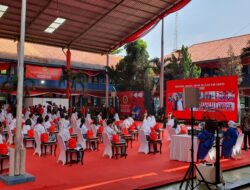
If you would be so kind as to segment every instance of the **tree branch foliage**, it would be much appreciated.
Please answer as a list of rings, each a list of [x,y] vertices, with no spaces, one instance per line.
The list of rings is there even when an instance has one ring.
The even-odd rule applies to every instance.
[[[238,84],[240,84],[241,83],[243,79],[242,80],[243,75],[242,71],[243,65],[242,65],[240,57],[236,56],[235,55],[232,47],[230,44],[228,51],[228,58],[222,59],[220,59],[220,67],[218,71],[218,75],[221,76],[238,76]]]

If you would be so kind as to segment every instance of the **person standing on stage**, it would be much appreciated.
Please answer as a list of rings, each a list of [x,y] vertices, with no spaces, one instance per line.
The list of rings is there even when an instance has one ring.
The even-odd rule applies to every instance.
[[[250,146],[250,117],[249,108],[245,108],[245,112],[241,120],[241,127],[242,131],[244,134],[244,144],[243,148],[244,150],[248,150],[248,149]]]

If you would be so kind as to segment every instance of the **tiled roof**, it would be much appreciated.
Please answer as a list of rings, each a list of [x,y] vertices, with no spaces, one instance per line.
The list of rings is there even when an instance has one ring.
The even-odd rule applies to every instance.
[[[25,43],[25,61],[36,62],[51,65],[66,65],[66,57],[63,52],[61,48],[30,43]],[[106,55],[102,55],[98,54],[79,51],[71,50],[71,56],[72,66],[76,68],[93,69],[103,69],[106,64]],[[0,58],[17,60],[17,42],[12,41],[4,39],[0,39]],[[110,55],[109,58],[109,62],[110,66],[112,65],[116,65],[122,57]]]
[[[250,34],[246,34],[248,35],[244,35],[233,37],[222,39],[205,42],[200,43],[196,44],[190,46],[188,50],[191,55],[193,63],[194,62],[202,62],[211,60],[215,60],[221,58],[227,58],[228,56],[228,50],[231,45],[235,56],[239,56],[242,52],[242,49],[247,46],[248,41],[250,41]],[[165,56],[169,58],[169,55]]]

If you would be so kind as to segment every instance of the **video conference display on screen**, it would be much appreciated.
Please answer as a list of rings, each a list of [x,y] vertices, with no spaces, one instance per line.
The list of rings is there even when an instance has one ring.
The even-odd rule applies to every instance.
[[[238,98],[238,80],[237,76],[230,76],[228,77],[217,77],[194,79],[182,80],[178,80],[168,81],[166,89],[167,89],[166,100],[167,113],[172,112],[177,118],[186,119],[190,118],[190,109],[184,107],[184,88],[199,88],[199,105],[193,108],[196,119],[202,120],[202,116],[205,111],[210,110],[216,110],[223,113],[227,120],[237,120]]]

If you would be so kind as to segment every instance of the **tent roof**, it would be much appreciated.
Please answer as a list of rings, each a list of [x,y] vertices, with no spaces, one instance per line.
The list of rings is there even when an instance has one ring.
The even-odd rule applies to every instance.
[[[48,45],[57,46],[64,48],[69,48],[84,51],[99,53],[107,53],[121,46],[126,43],[134,40],[142,35],[156,24],[163,17],[184,7],[191,0],[100,0],[43,0],[35,1],[33,0],[27,0],[26,29],[26,34],[25,41]],[[18,40],[20,31],[21,1],[11,0],[0,2],[9,7],[0,20],[0,37]],[[51,34],[43,32],[57,17],[61,17],[67,20],[57,29]]]

